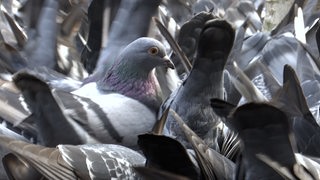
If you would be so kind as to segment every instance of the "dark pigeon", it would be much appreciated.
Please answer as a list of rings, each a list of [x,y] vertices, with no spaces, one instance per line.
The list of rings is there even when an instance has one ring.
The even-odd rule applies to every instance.
[[[199,41],[197,51],[197,56],[192,69],[189,75],[176,92],[173,93],[163,106],[162,109],[169,107],[177,112],[191,129],[198,135],[208,143],[218,149],[216,142],[218,135],[213,132],[218,131],[218,126],[221,122],[212,110],[210,106],[209,99],[213,97],[223,98],[223,70],[234,41],[234,31],[230,24],[223,20],[217,19],[207,22],[202,31]],[[179,140],[182,144],[186,145],[188,144],[183,134],[178,125],[170,114],[169,114],[165,128],[165,134],[172,136]]]
[[[200,179],[201,175],[199,167],[190,159],[188,152],[179,142],[169,137],[161,135],[145,134],[139,136],[138,144],[140,148],[146,157],[146,167],[157,169],[173,173],[179,175],[187,177],[191,179]]]
[[[263,159],[266,157],[279,164],[279,166],[285,168],[292,176],[288,178],[296,178],[305,174],[310,175],[307,173],[295,174],[295,166],[299,166],[296,161],[294,151],[295,147],[291,147],[293,142],[291,138],[292,134],[290,127],[288,118],[284,112],[270,105],[261,103],[251,103],[238,107],[231,115],[231,116],[226,123],[230,128],[237,132],[241,140],[242,150],[242,154],[236,177],[238,179],[262,179],[267,177],[274,179],[283,179],[282,174],[277,172],[277,170],[281,172],[281,169],[275,169],[268,165]]]
[[[123,51],[122,51],[114,65],[110,69],[103,78],[96,83],[90,83],[84,86],[75,93],[81,96],[82,90],[95,84],[96,84],[99,91],[106,92],[116,92],[138,100],[154,111],[158,111],[163,99],[158,81],[153,71],[154,68],[159,66],[174,69],[174,66],[171,61],[167,57],[164,47],[160,42],[150,38],[140,38],[129,44]],[[92,92],[87,91],[88,95],[83,95],[90,97]]]
[[[290,117],[290,121],[297,144],[298,152],[308,155],[316,157],[320,157],[320,148],[316,145],[320,143],[320,127],[317,123],[314,117],[310,111],[305,98],[297,76],[292,68],[287,64],[284,69],[284,77],[283,88],[277,99],[281,103],[280,107],[285,110],[289,117]]]
[[[196,55],[196,53],[199,37],[202,30],[206,22],[214,18],[213,14],[210,12],[200,12],[193,17],[182,25],[178,35],[177,42],[180,46],[182,51],[185,53],[186,57],[190,60],[190,64],[193,64],[194,59]],[[178,57],[174,52],[170,57],[175,64],[178,74],[181,74],[185,72],[180,61]]]
[[[92,73],[94,69],[99,56],[102,45],[103,35],[103,23],[105,18],[104,15],[106,8],[110,8],[110,11],[114,12],[115,11],[116,13],[117,8],[113,8],[112,4],[119,5],[121,1],[104,1],[101,4],[101,0],[93,0],[88,8],[88,26],[89,26],[87,42],[85,46],[83,48],[81,52],[81,61],[86,69],[90,74]],[[111,23],[113,19],[110,16],[109,20]],[[110,7],[106,6],[110,4]]]
[[[147,134],[139,135],[139,139],[138,142],[139,146],[146,157],[146,168],[140,170],[139,172],[143,173],[147,177],[159,178],[165,175],[169,178],[173,178],[173,175],[185,177],[189,179],[231,179],[233,176],[235,168],[235,164],[224,156],[209,147],[193,132],[173,110],[170,110],[183,132],[187,139],[191,143],[193,148],[187,149],[179,142],[173,138],[157,134],[156,130],[151,134]]]

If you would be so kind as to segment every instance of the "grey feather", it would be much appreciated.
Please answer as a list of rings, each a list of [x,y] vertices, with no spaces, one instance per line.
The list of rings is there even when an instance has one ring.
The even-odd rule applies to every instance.
[[[30,144],[26,142],[11,139],[2,135],[0,145],[5,147],[17,156],[23,159],[48,179],[94,179],[129,178],[137,176],[131,166],[143,165],[145,161],[144,157],[138,153],[128,148],[116,145],[84,145],[78,146],[64,145],[60,145],[56,148],[48,148],[38,145]]]

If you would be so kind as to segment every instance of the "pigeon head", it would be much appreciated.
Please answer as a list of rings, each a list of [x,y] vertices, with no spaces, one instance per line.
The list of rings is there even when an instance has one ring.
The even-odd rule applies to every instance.
[[[98,81],[98,88],[101,90],[110,90],[127,96],[135,99],[154,109],[158,109],[162,101],[162,94],[159,85],[159,83],[154,73],[153,69],[157,67],[163,67],[174,68],[173,63],[167,57],[164,46],[158,41],[152,38],[147,37],[143,37],[134,41],[127,46],[123,50],[119,55],[117,60],[102,80]]]
[[[232,113],[232,118],[226,123],[228,124],[237,131],[240,132],[243,130],[247,129],[258,128],[263,128],[267,126],[273,125],[277,125],[281,126],[289,132],[289,123],[286,114],[277,108],[265,103],[248,103],[237,108],[233,114]]]
[[[226,21],[219,19],[214,19],[206,22],[205,26],[202,31],[199,41],[198,50],[198,57],[207,57],[211,58],[214,54],[218,53],[220,54],[227,55],[230,53],[231,49],[233,46],[234,38],[235,35],[233,27]]]
[[[142,78],[147,76],[155,67],[162,66],[174,69],[173,63],[168,58],[164,46],[158,41],[152,38],[147,37],[139,38],[128,45],[120,54],[111,71],[116,71],[133,76],[137,78]]]

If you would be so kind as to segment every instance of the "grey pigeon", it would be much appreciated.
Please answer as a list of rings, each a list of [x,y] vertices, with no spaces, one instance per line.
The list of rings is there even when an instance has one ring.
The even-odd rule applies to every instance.
[[[111,27],[106,44],[102,44],[103,49],[101,49],[100,55],[97,62],[95,69],[92,75],[85,80],[85,83],[98,80],[104,75],[113,64],[119,54],[123,48],[136,39],[142,37],[147,36],[152,16],[155,15],[157,9],[161,1],[162,0],[122,0],[116,16],[112,22]]]
[[[7,174],[14,179],[20,177],[32,179],[38,178],[42,176],[48,179],[111,179],[115,178],[126,179],[133,179],[138,177],[132,167],[133,166],[140,166],[145,163],[145,159],[142,155],[135,151],[119,145],[107,144],[95,144],[74,146],[70,145],[60,145],[55,148],[49,148],[39,145],[32,144],[19,140],[15,140],[2,135],[0,137],[1,141],[0,146],[1,146],[7,149],[12,153],[10,158],[4,160]],[[29,165],[23,164],[16,164],[16,158]],[[25,170],[27,171],[19,171],[19,169]]]
[[[14,82],[21,91],[35,119],[39,133],[39,137],[44,145],[51,146],[55,146],[62,143],[75,144],[94,142],[115,143],[136,148],[137,135],[151,130],[156,118],[157,111],[162,101],[157,81],[154,74],[154,67],[161,66],[173,68],[172,62],[166,58],[166,54],[163,45],[158,41],[151,38],[144,37],[136,40],[126,47],[122,52],[118,60],[101,81],[89,83],[71,93],[52,88],[34,75],[26,71],[22,71],[14,76]]]
[[[115,63],[101,80],[96,83],[89,83],[73,93],[85,97],[95,97],[92,91],[82,91],[88,87],[96,85],[98,90],[104,92],[116,92],[127,96],[137,100],[143,103],[151,109],[151,110],[158,111],[163,98],[161,92],[157,79],[153,71],[154,68],[158,66],[174,69],[174,66],[171,61],[167,57],[164,47],[160,42],[151,38],[142,37],[136,40],[128,45],[117,58]]]
[[[237,132],[241,140],[242,154],[239,160],[239,164],[236,176],[237,179],[258,179],[262,178],[283,179],[286,171],[289,175],[286,177],[290,179],[293,178],[310,177],[310,173],[303,170],[301,172],[297,172],[299,168],[302,168],[301,164],[297,164],[295,157],[295,148],[294,141],[292,138],[292,131],[289,124],[289,120],[285,113],[273,106],[263,103],[249,103],[236,108],[229,116],[228,120],[226,120],[226,124],[233,130]],[[270,163],[270,161],[275,163]]]
[[[217,130],[220,121],[216,115],[212,110],[209,101],[212,97],[223,98],[223,70],[234,41],[234,30],[228,22],[218,19],[207,21],[200,35],[197,50],[197,55],[192,69],[186,80],[182,84],[170,97],[163,106],[162,109],[169,107],[177,112],[191,129],[199,136],[212,146],[214,145],[217,149],[217,141],[218,136],[213,132]],[[184,145],[188,144],[183,134],[178,125],[170,114],[169,115],[165,127],[165,134],[175,137],[178,140]]]

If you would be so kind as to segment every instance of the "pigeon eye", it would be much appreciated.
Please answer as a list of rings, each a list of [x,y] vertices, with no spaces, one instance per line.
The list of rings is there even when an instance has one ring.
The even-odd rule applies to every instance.
[[[151,47],[150,49],[149,47],[148,53],[152,55],[155,55],[159,53],[159,51],[158,47]]]

